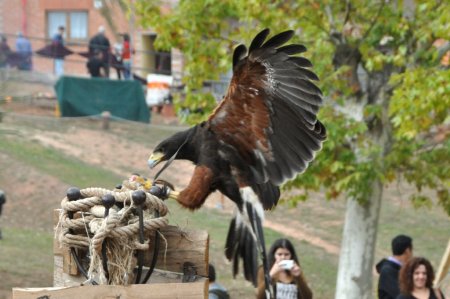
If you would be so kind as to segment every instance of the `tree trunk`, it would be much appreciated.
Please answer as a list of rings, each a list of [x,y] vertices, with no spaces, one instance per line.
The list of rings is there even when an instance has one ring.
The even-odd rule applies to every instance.
[[[372,270],[378,225],[378,221],[383,191],[383,186],[380,180],[376,179],[372,185],[371,193],[367,198],[368,202],[361,204],[350,197],[347,201],[346,216],[340,255],[338,274],[335,299],[367,299],[372,298]]]
[[[347,201],[346,215],[341,248],[337,281],[335,299],[367,299],[372,298],[372,273],[380,209],[383,193],[383,183],[377,175],[371,183],[370,193],[366,195],[364,202],[359,202],[351,197]],[[378,117],[371,117],[364,119],[368,126],[367,139],[381,147],[381,152],[374,152],[371,158],[374,167],[380,167],[379,171],[383,171],[383,159],[390,152],[392,144],[392,130],[389,118],[389,109],[390,91],[387,85],[391,72],[391,67],[385,67],[382,71],[369,74],[367,86],[367,102],[380,105],[382,114]]]

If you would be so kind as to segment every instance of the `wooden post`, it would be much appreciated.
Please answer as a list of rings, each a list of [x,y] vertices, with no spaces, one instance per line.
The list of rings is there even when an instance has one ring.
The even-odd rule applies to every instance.
[[[439,285],[444,279],[450,270],[450,239],[449,239],[446,250],[441,260],[435,279],[434,284],[435,287],[439,287]]]
[[[191,299],[207,298],[208,289],[207,278],[203,282],[187,283],[169,283],[145,285],[111,286],[112,285],[82,286],[62,288],[55,287],[49,288],[13,288],[13,299],[57,298],[73,299],[88,298],[103,298],[112,299],[116,298],[125,299],[142,298],[163,299],[172,299],[176,298]]]
[[[121,286],[115,285],[92,285],[80,286],[86,280],[79,272],[68,248],[64,246],[55,238],[54,243],[54,286],[45,288],[13,288],[13,299],[60,298],[74,299],[85,298],[146,298],[150,293],[152,298],[160,299],[183,298],[191,299],[208,297],[208,260],[209,236],[206,231],[183,231],[179,228],[174,226],[168,226],[160,230],[163,237],[160,241],[160,249],[155,270],[147,284]],[[193,264],[197,271],[197,276],[194,282],[182,283],[183,275],[183,265],[186,261]],[[153,250],[152,246],[146,254],[145,266],[149,266]],[[54,223],[56,228],[58,223],[60,210],[56,209],[54,213]],[[154,244],[152,235],[150,244]]]
[[[111,113],[108,111],[104,111],[101,113],[102,121],[102,129],[105,130],[109,130],[110,125],[110,121]]]

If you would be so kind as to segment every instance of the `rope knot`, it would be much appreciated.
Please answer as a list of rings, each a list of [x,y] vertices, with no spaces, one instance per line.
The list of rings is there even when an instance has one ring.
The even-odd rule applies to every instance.
[[[154,235],[157,230],[168,225],[167,213],[168,209],[164,201],[148,192],[151,186],[151,181],[134,176],[132,181],[126,179],[121,186],[111,190],[91,187],[79,190],[75,188],[72,193],[62,199],[61,204],[62,208],[57,228],[59,242],[68,247],[80,248],[84,250],[89,250],[90,262],[88,275],[90,280],[97,276],[103,282],[114,284],[127,284],[131,278],[135,264],[135,250],[149,250],[150,246],[149,236]],[[144,234],[147,238],[142,245],[139,241],[139,222],[135,207],[132,200],[132,193],[136,190],[141,190],[145,192],[145,201],[141,207],[143,211],[143,226]],[[114,195],[115,203],[109,210],[105,219],[105,208],[102,204],[102,197],[107,194]],[[108,279],[102,266],[102,245],[106,245],[106,255],[108,259]],[[77,194],[74,199],[73,194]],[[159,217],[154,216],[159,214]]]

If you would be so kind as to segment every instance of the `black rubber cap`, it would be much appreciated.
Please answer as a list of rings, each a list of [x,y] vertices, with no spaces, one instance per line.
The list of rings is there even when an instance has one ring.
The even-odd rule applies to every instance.
[[[158,186],[152,186],[149,191],[149,193],[159,198],[161,198],[163,194],[163,189]]]
[[[114,195],[110,194],[106,194],[102,196],[102,202],[106,209],[107,208],[111,208],[115,203],[115,199]]]
[[[142,205],[145,201],[146,200],[146,196],[145,192],[141,190],[137,190],[132,193],[132,199],[135,205]]]
[[[70,187],[69,189],[68,187],[66,194],[69,201],[72,201],[80,199],[82,197],[81,194],[80,189],[75,187]]]

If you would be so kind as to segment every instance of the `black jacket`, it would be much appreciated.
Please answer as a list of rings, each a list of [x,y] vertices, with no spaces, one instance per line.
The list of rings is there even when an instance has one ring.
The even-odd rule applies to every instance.
[[[101,77],[101,73],[100,70],[102,66],[103,68],[104,63],[100,60],[99,59],[94,57],[95,58],[90,58],[88,62],[87,61],[87,66],[88,70],[92,77]]]
[[[401,294],[395,299],[415,299],[417,298],[412,295],[407,295]],[[429,298],[427,299],[438,299],[438,298],[434,289],[432,289],[431,288]],[[444,295],[438,289],[438,292],[440,292],[441,298],[445,299]]]
[[[98,33],[98,34],[91,38],[89,42],[89,51],[90,57],[94,56],[95,51],[98,50],[102,52],[103,54],[103,61],[109,61],[110,42],[109,41],[107,37],[103,34],[102,33]]]
[[[378,299],[395,299],[400,293],[398,280],[400,265],[386,259],[382,259],[376,266],[376,271],[380,274],[379,278],[378,291]]]

